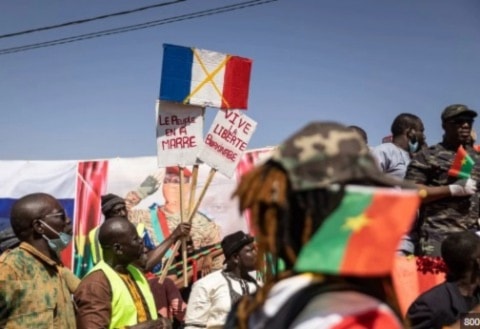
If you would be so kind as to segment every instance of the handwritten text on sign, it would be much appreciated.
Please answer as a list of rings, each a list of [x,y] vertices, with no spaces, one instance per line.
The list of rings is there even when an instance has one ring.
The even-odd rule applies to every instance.
[[[240,158],[246,149],[249,141],[255,130],[257,123],[247,116],[241,111],[232,110],[226,111],[220,110],[218,113],[209,131],[206,136],[204,145],[199,155],[200,160],[208,164],[228,177],[232,176]]]
[[[161,142],[161,147],[164,151],[165,149],[186,148],[193,148],[197,146],[197,141],[195,135],[189,135],[187,129],[187,124],[195,124],[195,120],[197,119],[194,115],[183,118],[180,117],[176,114],[170,114],[160,113],[158,116],[158,125],[164,127],[164,131],[167,138]]]
[[[193,165],[196,161],[196,156],[202,143],[203,121],[203,111],[202,107],[184,105],[162,101],[158,103],[157,110],[157,143],[158,163],[160,167],[179,165]]]

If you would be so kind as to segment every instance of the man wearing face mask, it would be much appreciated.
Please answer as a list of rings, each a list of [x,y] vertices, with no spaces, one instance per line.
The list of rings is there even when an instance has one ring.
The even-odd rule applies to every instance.
[[[480,276],[479,268],[480,254],[480,240],[479,236],[472,232],[465,231],[453,233],[446,237],[441,246],[441,252],[447,268],[446,281],[425,292],[416,299],[409,308],[407,315],[412,329],[440,329],[452,324],[459,319],[461,315],[470,312],[473,308],[479,304],[480,292],[479,284]]]
[[[70,294],[76,287],[72,289],[69,281],[75,277],[61,262],[58,253],[66,247],[71,241],[71,223],[59,201],[49,194],[41,193],[35,193],[24,196],[13,204],[11,212],[11,225],[14,232],[21,242],[17,248],[7,251],[0,256],[0,328],[76,328],[74,309]],[[64,273],[70,273],[67,278]]]
[[[371,153],[374,157],[381,171],[400,180],[404,179],[408,164],[410,163],[412,157],[416,152],[425,147],[425,143],[424,126],[422,120],[416,115],[409,113],[400,113],[393,121],[391,127],[392,141],[383,143],[375,147],[371,148]],[[403,237],[398,249],[398,253],[402,255],[409,255],[414,253],[415,249],[415,244],[418,239],[413,231]]]
[[[412,159],[407,169],[405,179],[411,181],[417,185],[423,198],[415,230],[420,237],[417,255],[440,256],[440,247],[443,240],[449,233],[463,231],[479,231],[478,221],[479,215],[479,195],[477,191],[477,183],[480,178],[480,154],[472,148],[471,133],[475,117],[478,113],[462,104],[454,104],[445,108],[441,114],[442,126],[444,133],[442,142],[420,150]],[[451,168],[460,145],[463,147],[475,163],[468,179],[460,179],[449,174],[449,169]]]
[[[379,167],[383,172],[401,180],[403,180],[412,155],[424,146],[425,142],[424,127],[422,120],[416,115],[408,113],[402,113],[395,118],[391,126],[392,141],[387,143],[383,143],[371,149],[371,153],[375,158]]]

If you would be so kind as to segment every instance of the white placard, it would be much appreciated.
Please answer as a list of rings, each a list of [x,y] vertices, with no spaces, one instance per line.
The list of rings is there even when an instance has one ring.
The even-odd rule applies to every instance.
[[[245,111],[231,110],[226,111],[220,110],[216,116],[204,140],[203,146],[198,156],[199,159],[226,176],[231,178],[244,152],[246,151],[248,143],[256,128],[257,123],[243,113]]]
[[[203,143],[203,124],[204,120],[202,107],[187,105],[163,101],[157,101],[156,112],[157,157],[159,167],[176,166],[185,166],[196,164],[196,156],[200,150]]]

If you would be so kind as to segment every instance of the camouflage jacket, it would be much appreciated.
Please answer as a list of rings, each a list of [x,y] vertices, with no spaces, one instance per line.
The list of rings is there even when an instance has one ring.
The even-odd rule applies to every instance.
[[[13,329],[35,328],[46,329],[66,329],[76,328],[74,309],[69,289],[66,282],[60,273],[63,267],[44,255],[28,244],[23,241],[19,247],[6,252],[0,256],[0,328]]]
[[[479,192],[471,196],[459,197],[449,197],[421,205],[419,216],[419,231],[421,237],[425,239],[430,239],[441,241],[446,233],[465,230],[479,230]],[[452,164],[457,150],[449,150],[441,143],[429,147],[418,152],[413,158],[408,167],[405,179],[412,181],[417,184],[421,184],[429,186],[441,186],[453,184],[458,178],[452,177],[447,174]],[[480,183],[480,155],[470,147],[465,148],[476,164],[471,172],[471,178]]]

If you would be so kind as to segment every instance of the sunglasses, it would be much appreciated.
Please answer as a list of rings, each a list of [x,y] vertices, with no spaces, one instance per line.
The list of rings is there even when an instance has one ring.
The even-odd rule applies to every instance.
[[[41,219],[43,219],[55,217],[60,217],[62,221],[66,221],[67,217],[65,211],[61,211],[52,214],[48,214],[40,218]]]
[[[459,118],[454,118],[450,120],[447,121],[447,123],[448,123],[456,125],[462,125],[466,123],[470,125],[472,125],[474,121],[472,118],[468,117],[457,117]]]

